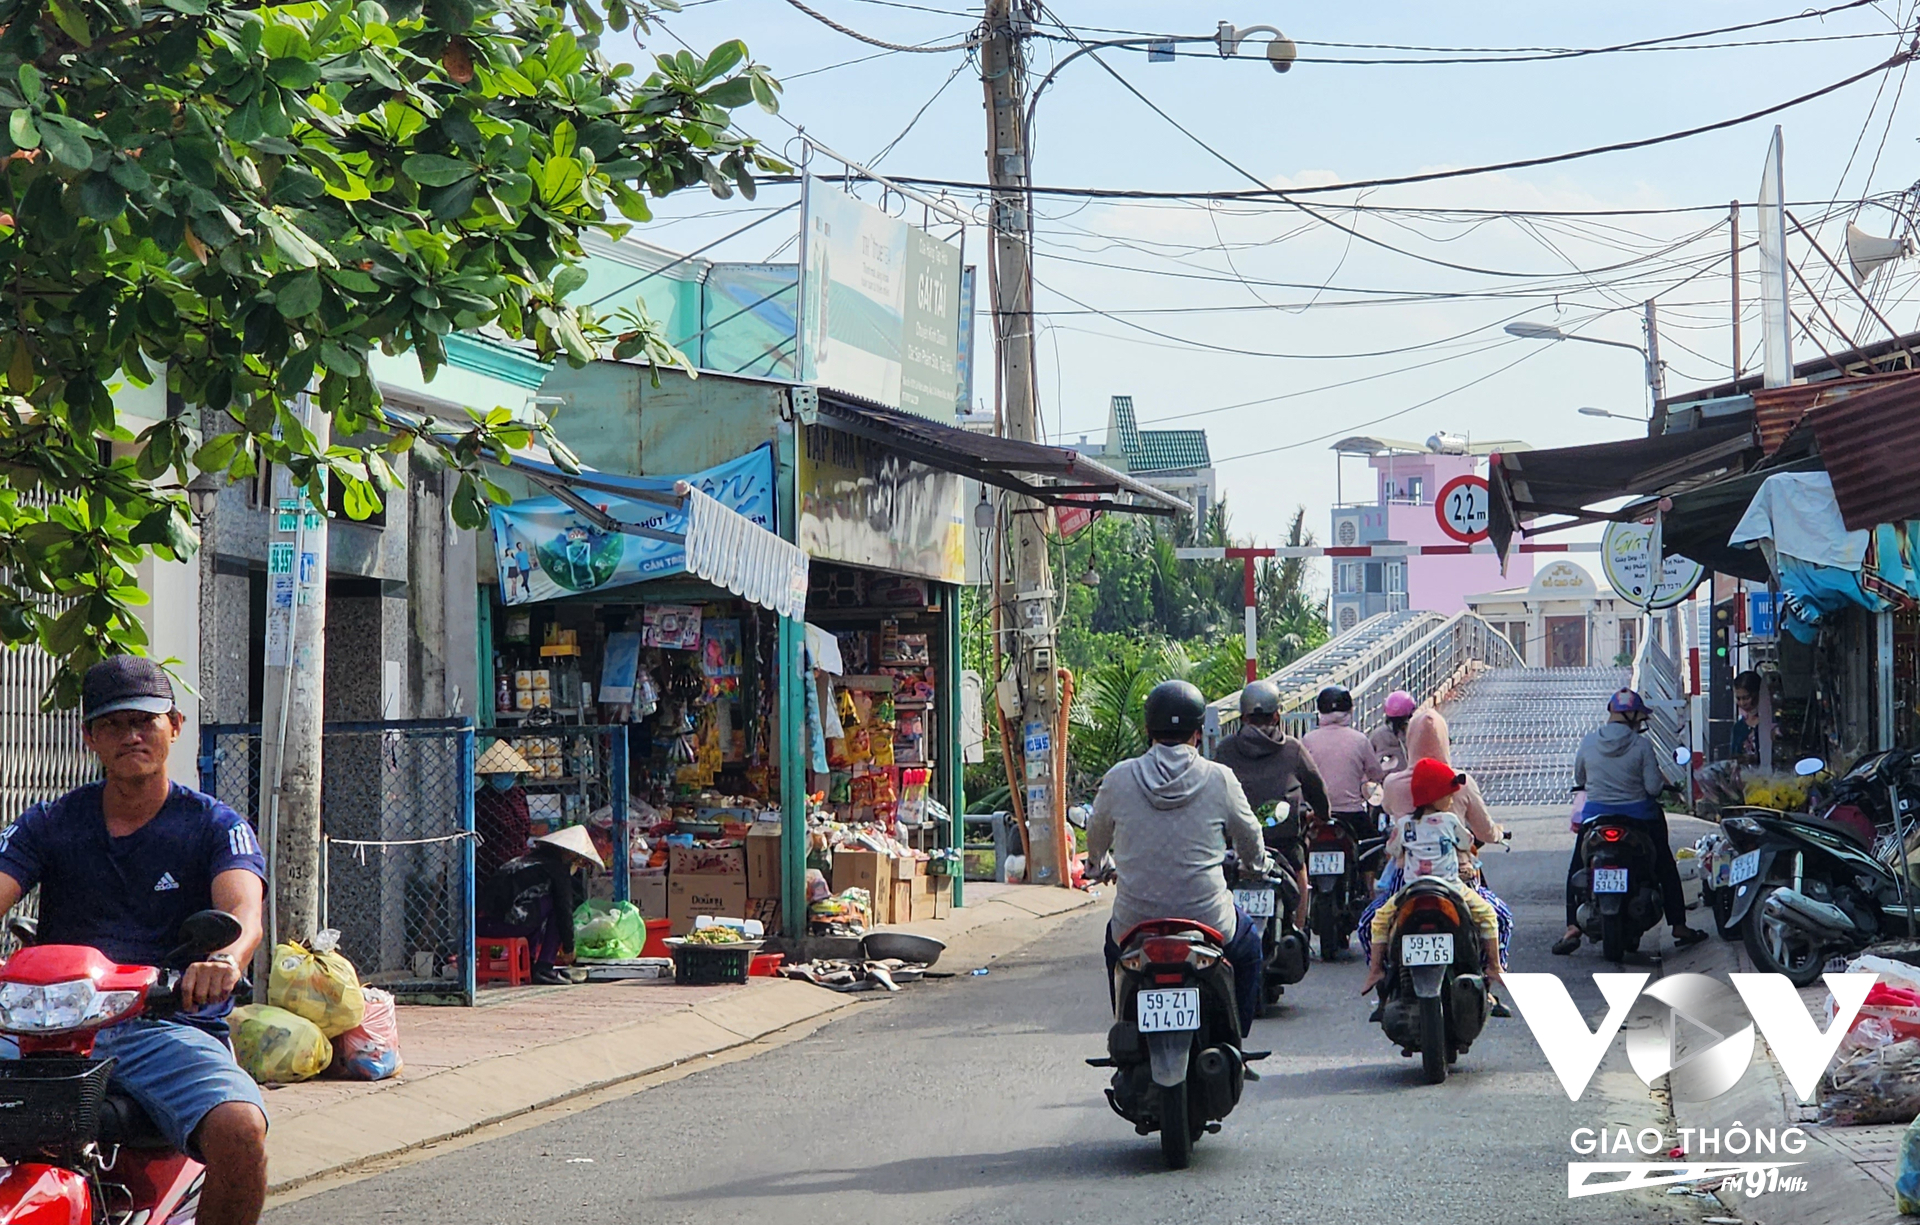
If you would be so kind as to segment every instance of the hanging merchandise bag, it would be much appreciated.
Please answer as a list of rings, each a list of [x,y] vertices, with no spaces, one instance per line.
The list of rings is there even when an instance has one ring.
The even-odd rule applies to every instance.
[[[308,1080],[328,1067],[333,1057],[333,1047],[315,1024],[286,1010],[269,1005],[251,1005],[235,1008],[230,1017],[233,1052],[236,1061],[259,1084],[289,1084]]]
[[[646,941],[645,921],[639,910],[629,903],[617,903],[602,899],[591,899],[577,908],[574,915],[576,957],[593,960],[632,960],[640,957]]]
[[[347,1079],[371,1081],[383,1080],[397,1074],[402,1066],[398,1035],[396,1010],[393,996],[375,988],[362,988],[365,999],[365,1012],[362,1024],[334,1039],[334,1070]]]
[[[361,1025],[366,1004],[357,972],[350,962],[337,951],[339,932],[330,929],[317,934],[310,947],[294,942],[279,944],[274,949],[269,978],[268,1002],[313,1022],[329,1040]]]

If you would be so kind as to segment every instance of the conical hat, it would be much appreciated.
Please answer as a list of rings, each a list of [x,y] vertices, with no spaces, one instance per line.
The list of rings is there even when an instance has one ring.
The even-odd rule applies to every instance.
[[[526,758],[505,740],[496,740],[481,756],[475,766],[475,774],[531,773],[533,768]]]
[[[576,825],[554,831],[535,840],[535,842],[555,846],[589,861],[598,867],[604,868],[605,864],[585,827]]]

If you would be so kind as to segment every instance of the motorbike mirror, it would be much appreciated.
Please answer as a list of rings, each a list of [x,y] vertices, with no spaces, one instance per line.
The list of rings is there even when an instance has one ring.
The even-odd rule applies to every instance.
[[[232,944],[239,939],[243,931],[242,925],[236,917],[223,911],[209,909],[192,914],[182,923],[179,944],[164,960],[169,967],[176,968]]]
[[[1808,777],[1820,773],[1826,769],[1826,762],[1820,757],[1805,757],[1796,762],[1794,768],[1795,774],[1801,777]]]
[[[1691,763],[1692,759],[1692,753],[1691,749],[1685,746],[1679,746],[1674,751],[1674,760],[1677,765],[1687,765]]]

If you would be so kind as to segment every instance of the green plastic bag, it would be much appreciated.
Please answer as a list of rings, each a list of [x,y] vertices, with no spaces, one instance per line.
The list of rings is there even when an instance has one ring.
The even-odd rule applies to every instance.
[[[629,903],[617,903],[602,899],[591,899],[579,907],[574,914],[575,935],[574,948],[576,957],[599,960],[626,960],[640,958],[646,939],[645,923],[640,911]]]
[[[305,1081],[325,1070],[332,1060],[333,1046],[314,1023],[289,1011],[269,1005],[253,1005],[235,1008],[230,1017],[234,1058],[253,1079],[262,1084],[284,1084]]]

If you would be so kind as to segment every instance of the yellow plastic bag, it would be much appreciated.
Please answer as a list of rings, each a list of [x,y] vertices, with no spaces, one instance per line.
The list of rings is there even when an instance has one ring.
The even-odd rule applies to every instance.
[[[334,1047],[312,1022],[276,1006],[251,1005],[236,1008],[229,1018],[235,1059],[257,1082],[264,1084],[296,1083],[312,1078],[330,1066]]]
[[[361,1025],[366,1005],[356,969],[336,949],[338,933],[330,930],[317,934],[311,948],[296,942],[280,943],[274,949],[269,979],[268,1004],[299,1016],[316,1025],[329,1040]]]

